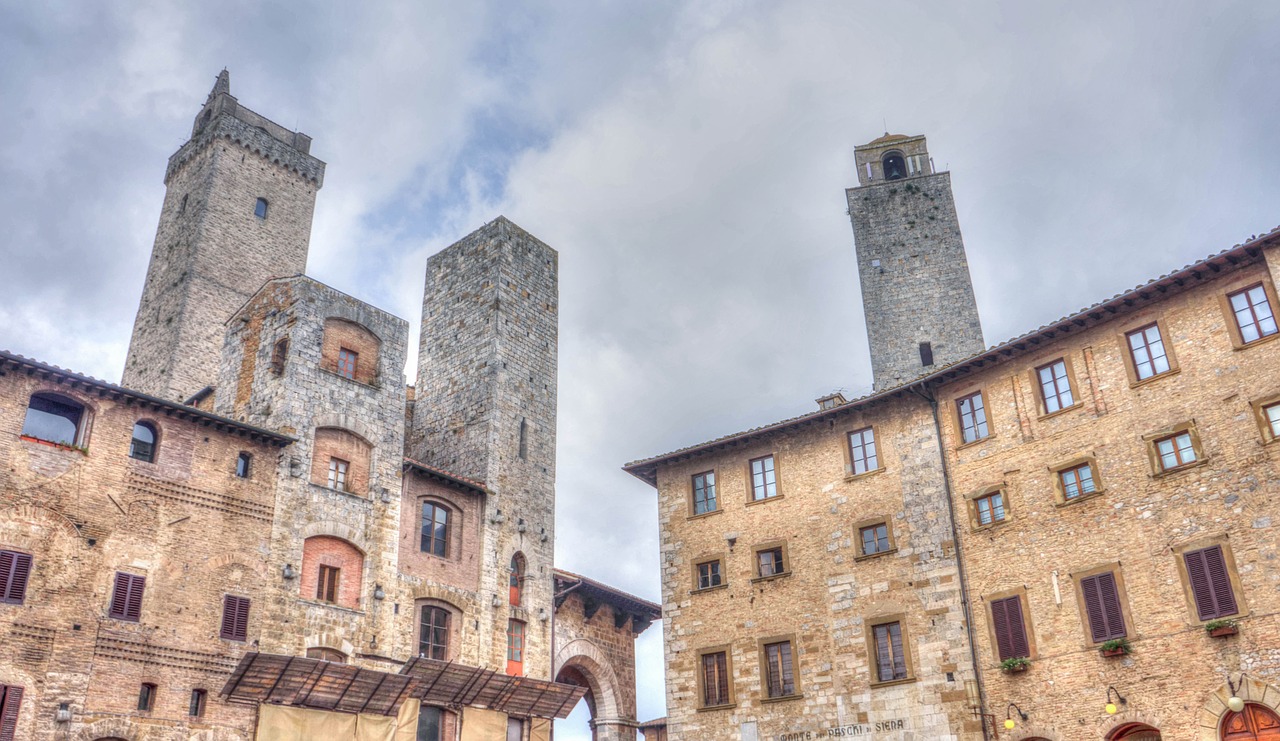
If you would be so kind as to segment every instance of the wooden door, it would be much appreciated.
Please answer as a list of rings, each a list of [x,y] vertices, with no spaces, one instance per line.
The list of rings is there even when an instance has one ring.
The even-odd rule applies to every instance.
[[[1224,741],[1280,741],[1280,716],[1267,707],[1256,704],[1247,704],[1241,713],[1228,712],[1224,719],[1220,737]]]

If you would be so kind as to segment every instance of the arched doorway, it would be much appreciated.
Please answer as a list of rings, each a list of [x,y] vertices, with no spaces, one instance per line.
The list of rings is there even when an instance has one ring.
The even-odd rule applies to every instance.
[[[556,681],[561,683],[579,686],[588,688],[582,701],[565,721],[581,729],[582,717],[581,710],[585,704],[587,716],[586,720],[592,730],[592,741],[598,741],[598,735],[594,727],[594,721],[598,716],[595,696],[592,690],[592,683],[582,671],[574,666],[568,666],[561,669],[557,676]]]
[[[1228,712],[1223,718],[1220,737],[1223,741],[1280,741],[1280,716],[1268,707],[1254,703],[1248,703],[1240,713]]]
[[[588,640],[580,639],[566,644],[558,653],[556,681],[586,687],[584,699],[566,721],[572,727],[581,727],[583,706],[589,713],[588,722],[592,730],[592,741],[631,741],[634,735],[634,707],[621,708],[619,703],[625,701],[616,675],[600,648]]]
[[[1106,736],[1108,741],[1161,741],[1162,737],[1159,730],[1148,725],[1134,722],[1136,723],[1126,723],[1118,727]]]

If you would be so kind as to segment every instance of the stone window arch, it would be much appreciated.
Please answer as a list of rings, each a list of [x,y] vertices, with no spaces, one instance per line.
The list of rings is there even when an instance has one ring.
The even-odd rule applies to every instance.
[[[372,447],[368,441],[349,430],[333,427],[322,427],[315,430],[310,482],[319,486],[365,496],[368,491]]]
[[[352,609],[360,609],[362,592],[364,554],[350,542],[335,537],[322,535],[308,538],[304,541],[300,583],[300,596],[305,599],[328,603]]]
[[[355,322],[337,317],[328,317],[324,323],[321,357],[322,369],[360,383],[370,385],[378,382],[381,341],[371,330]]]
[[[47,392],[37,392],[30,397],[22,432],[22,436],[43,442],[69,447],[86,447],[90,418],[89,407],[73,398],[62,394]]]

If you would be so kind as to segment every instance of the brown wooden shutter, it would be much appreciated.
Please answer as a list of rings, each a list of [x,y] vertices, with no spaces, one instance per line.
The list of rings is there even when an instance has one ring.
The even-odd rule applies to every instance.
[[[887,625],[875,626],[874,632],[876,640],[877,656],[877,674],[879,681],[890,681],[893,677],[892,658],[890,648],[889,630]]]
[[[114,590],[108,617],[135,622],[140,620],[142,598],[145,582],[145,577],[117,571]]]
[[[224,599],[224,610],[220,635],[223,639],[235,641],[245,641],[247,637],[247,628],[250,603],[248,598],[226,595]]]
[[[1115,580],[1111,571],[1082,579],[1080,584],[1085,603],[1091,638],[1095,644],[1127,636]]]
[[[20,705],[24,691],[22,687],[0,685],[0,690],[3,694],[3,699],[0,703],[0,741],[16,741],[16,728],[19,716]]]
[[[1184,559],[1199,619],[1207,621],[1216,618],[1236,614],[1238,610],[1221,546],[1214,546],[1184,554]]]
[[[1021,607],[1021,599],[1017,596],[994,601],[990,604],[999,660],[1003,661],[1010,658],[1025,657],[1030,656]]]
[[[134,621],[139,621],[140,617],[143,592],[145,581],[145,577],[132,575],[127,606],[127,619]]]
[[[20,553],[15,553],[13,571],[7,592],[4,596],[6,601],[19,604],[23,602],[33,560],[31,555]]]

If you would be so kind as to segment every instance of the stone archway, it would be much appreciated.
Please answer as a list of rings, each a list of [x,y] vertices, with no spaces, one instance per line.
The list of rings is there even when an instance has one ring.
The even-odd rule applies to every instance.
[[[594,741],[629,741],[635,737],[635,726],[634,709],[623,710],[620,706],[622,696],[617,676],[604,654],[594,643],[586,639],[578,639],[570,642],[558,650],[555,663],[557,668],[556,681],[588,687],[584,698],[590,710]]]

